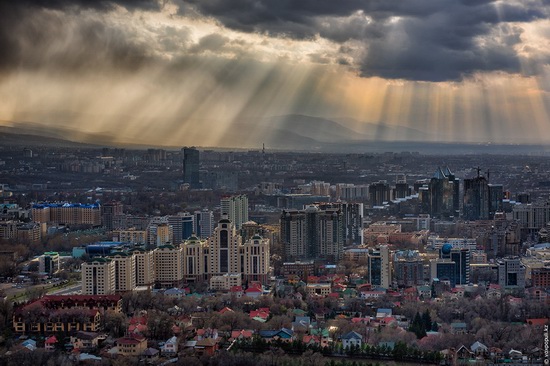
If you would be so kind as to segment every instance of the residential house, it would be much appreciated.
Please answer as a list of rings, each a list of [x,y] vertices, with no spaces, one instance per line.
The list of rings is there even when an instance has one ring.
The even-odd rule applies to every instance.
[[[158,350],[154,348],[149,348],[145,349],[141,356],[141,359],[145,360],[148,363],[153,363],[158,360],[159,356],[159,350]]]
[[[343,349],[350,348],[353,346],[357,347],[361,347],[362,343],[362,336],[358,333],[354,331],[351,331],[341,336],[342,343]]]
[[[385,308],[378,308],[376,314],[376,318],[381,319],[379,318],[391,317],[393,313],[392,310],[393,309]]]
[[[230,289],[230,294],[236,298],[241,298],[244,294],[244,292],[242,286],[232,286]]]
[[[550,322],[548,318],[530,318],[532,319],[527,319],[527,324],[531,326],[535,329],[539,331],[542,331],[544,328],[544,326],[550,324]]]
[[[477,356],[484,355],[488,354],[488,347],[478,341],[477,341],[471,345],[470,350]]]
[[[252,330],[233,330],[229,339],[229,341],[232,341],[236,339],[251,339],[254,333]]]
[[[502,296],[502,292],[501,287],[497,284],[490,284],[486,292],[486,297],[492,299],[500,299]]]
[[[45,341],[45,350],[48,351],[54,351],[58,342],[58,341],[54,334],[53,336],[48,337]]]
[[[260,308],[256,310],[252,310],[249,314],[250,318],[265,323],[268,319],[270,315],[270,309],[268,308]]]
[[[124,356],[140,356],[144,352],[147,347],[147,340],[144,336],[140,335],[131,335],[120,338],[116,341],[118,349],[118,354]]]
[[[178,342],[177,337],[174,336],[169,339],[161,346],[160,350],[162,355],[168,357],[176,355],[178,351]]]
[[[462,322],[454,322],[452,323],[451,324],[451,333],[454,334],[466,334],[467,332],[467,327],[466,323]]]
[[[204,338],[206,339],[198,340],[195,344],[195,353],[197,356],[201,356],[206,355],[211,356],[220,348],[216,339],[208,338]]]
[[[424,286],[418,286],[417,288],[418,296],[422,299],[429,299],[432,297],[432,293],[431,288],[432,287],[423,285]]]
[[[37,349],[36,341],[31,339],[27,339],[21,343],[21,346],[27,349],[28,350],[33,351]]]
[[[73,349],[76,349],[82,352],[87,352],[93,350],[97,348],[99,344],[100,338],[99,334],[94,332],[90,332],[78,331],[75,335],[70,337],[70,343],[73,347]]]
[[[462,345],[457,349],[456,353],[456,357],[459,361],[459,363],[466,361],[467,362],[472,359],[474,358],[474,353],[468,349],[468,348],[463,345]]]
[[[262,289],[257,287],[249,287],[249,288],[245,290],[245,296],[255,299],[260,297],[262,294]]]
[[[290,329],[283,328],[280,330],[260,330],[258,334],[262,338],[268,342],[277,341],[275,340],[280,340],[284,342],[291,342],[294,338],[294,333],[295,332]]]
[[[168,297],[177,299],[181,299],[182,297],[186,296],[186,291],[178,288],[173,287],[175,288],[172,288],[165,290],[163,294]]]

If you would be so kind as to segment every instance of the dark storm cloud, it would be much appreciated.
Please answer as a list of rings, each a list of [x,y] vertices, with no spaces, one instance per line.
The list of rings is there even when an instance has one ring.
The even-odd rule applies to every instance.
[[[101,10],[108,10],[112,9],[117,5],[122,6],[129,10],[138,9],[142,9],[159,10],[163,3],[158,0],[15,0],[0,0],[0,4],[7,4],[16,5],[19,7],[32,7],[54,9],[62,9],[74,7],[79,8],[91,8]]]
[[[140,8],[149,9],[158,9],[158,1],[95,1],[91,0],[69,1],[58,0],[54,1],[27,0],[5,1],[0,0],[0,70],[49,68],[66,71],[76,70],[81,71],[88,70],[92,71],[96,67],[112,67],[130,70],[135,70],[152,58],[146,46],[135,40],[129,29],[105,22],[100,14],[113,10],[116,4],[131,10]],[[95,17],[86,11],[91,9],[96,11]]]
[[[398,1],[376,0],[300,0],[190,0],[180,8],[182,14],[191,11],[215,18],[225,26],[242,31],[267,34],[272,36],[302,39],[321,37],[339,43],[355,41],[362,52],[356,52],[354,62],[363,76],[433,81],[458,80],[476,72],[502,71],[512,73],[521,73],[521,64],[530,60],[523,60],[512,46],[520,42],[521,29],[508,26],[511,22],[528,22],[549,17],[548,10],[542,1],[504,2],[497,3],[491,0],[416,0]]]

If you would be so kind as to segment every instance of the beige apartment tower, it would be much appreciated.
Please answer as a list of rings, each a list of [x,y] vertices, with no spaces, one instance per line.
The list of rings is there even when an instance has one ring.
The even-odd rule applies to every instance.
[[[115,262],[108,258],[95,258],[82,264],[81,268],[82,272],[82,295],[111,295],[115,293]]]

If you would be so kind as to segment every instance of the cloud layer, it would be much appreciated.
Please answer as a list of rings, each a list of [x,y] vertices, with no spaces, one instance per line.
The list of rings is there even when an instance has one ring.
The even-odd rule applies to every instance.
[[[190,0],[191,6],[182,6],[182,13],[195,11],[205,16],[213,17],[227,27],[245,32],[258,32],[277,37],[288,37],[302,39],[321,37],[346,46],[341,48],[343,54],[352,53],[351,58],[363,76],[378,76],[383,78],[431,81],[459,80],[476,72],[499,71],[511,73],[523,73],[521,65],[528,61],[528,56],[519,54],[523,29],[515,24],[549,18],[548,1],[440,0],[416,0],[400,1],[372,0],[314,1],[246,0]],[[548,63],[550,59],[548,51],[541,60]],[[527,70],[532,73],[538,70]]]
[[[507,1],[485,0],[417,0],[397,1],[375,0],[304,0],[300,1],[278,0],[194,0],[174,2],[149,0],[96,1],[92,0],[22,0],[17,2],[6,1],[0,2],[0,48],[4,51],[0,57],[0,68],[57,66],[69,70],[105,65],[133,70],[148,62],[161,62],[207,51],[222,53],[230,40],[220,33],[207,35],[191,46],[184,31],[174,28],[142,29],[137,12],[159,13],[167,4],[175,6],[172,16],[188,20],[209,19],[237,32],[269,38],[312,41],[325,40],[333,44],[334,48],[309,54],[309,60],[318,63],[348,65],[362,76],[425,81],[461,80],[478,72],[502,72],[529,75],[538,74],[544,66],[550,63],[550,50],[541,47],[534,52],[526,51],[523,25],[549,18],[549,0]]]
[[[550,115],[550,0],[297,0],[52,0],[0,0],[0,120],[27,120],[96,132],[116,133],[121,139],[176,144],[219,145],[234,125],[250,118],[296,113],[325,117],[352,117],[360,124],[366,121],[379,124],[403,125],[430,133],[433,139],[483,141],[537,141],[546,136]],[[258,135],[265,127],[258,122]]]

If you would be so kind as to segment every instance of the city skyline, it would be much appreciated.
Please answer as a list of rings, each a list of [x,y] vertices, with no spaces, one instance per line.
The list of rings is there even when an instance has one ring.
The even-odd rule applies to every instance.
[[[26,1],[0,2],[0,109],[0,125],[16,127],[30,126],[56,130],[75,141],[88,133],[103,136],[113,142],[171,146],[258,147],[267,136],[311,138],[315,143],[332,135],[337,141],[410,141],[515,144],[549,144],[546,131],[550,118],[550,26],[548,0],[528,1],[463,0],[455,1],[414,0],[403,2],[349,0],[293,2],[236,0],[182,1],[177,0],[101,1]]]

